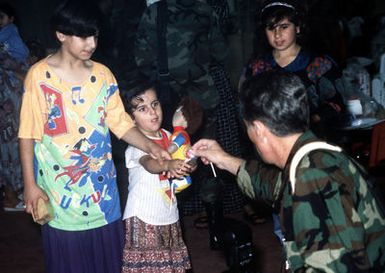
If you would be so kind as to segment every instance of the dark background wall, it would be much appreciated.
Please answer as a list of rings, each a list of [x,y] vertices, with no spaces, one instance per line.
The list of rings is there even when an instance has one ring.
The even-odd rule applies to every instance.
[[[16,23],[19,27],[20,34],[25,41],[30,40],[37,39],[42,42],[45,46],[49,47],[53,47],[55,44],[50,31],[49,27],[49,23],[50,17],[54,8],[61,0],[11,0],[7,1],[3,0],[0,0],[0,2],[7,2],[11,4],[16,10],[17,14],[17,19]]]
[[[378,18],[385,15],[385,0],[297,0],[304,3],[309,12],[309,24],[312,28],[309,37],[311,47],[327,52],[339,62],[343,62],[348,57],[354,55],[366,56],[370,54],[370,40],[377,29]],[[133,54],[135,31],[141,15],[145,8],[145,0],[96,0],[104,14],[103,23],[98,49],[94,56],[95,59],[103,62],[110,67],[119,79],[129,78],[130,73],[135,69]],[[62,0],[0,0],[0,2],[10,2],[17,10],[17,24],[24,41],[39,40],[45,48],[50,49],[57,46],[49,27],[49,21],[53,10]],[[242,51],[242,54],[235,54],[241,64],[245,63],[253,48],[251,36],[253,36],[259,5],[264,0],[227,0],[231,7],[234,25],[234,31],[231,43],[235,44],[233,51]],[[355,16],[361,16],[366,20],[363,27],[364,35],[354,41],[349,40],[348,33],[337,33],[338,21],[346,22]]]

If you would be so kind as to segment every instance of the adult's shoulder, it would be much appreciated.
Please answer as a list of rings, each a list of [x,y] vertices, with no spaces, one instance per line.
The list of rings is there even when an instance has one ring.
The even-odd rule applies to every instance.
[[[342,152],[326,150],[320,150],[315,150],[310,152],[302,158],[296,170],[296,181],[302,184],[309,185],[306,188],[310,189],[310,192],[322,189],[331,182],[337,182],[338,184],[347,183],[350,179],[351,172],[349,171],[351,167],[350,159]]]

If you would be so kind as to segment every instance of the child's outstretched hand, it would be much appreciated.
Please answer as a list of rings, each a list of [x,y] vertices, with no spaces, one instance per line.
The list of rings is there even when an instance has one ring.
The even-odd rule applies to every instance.
[[[170,178],[181,178],[186,175],[188,175],[191,171],[191,166],[187,163],[182,160],[168,160],[170,161],[166,161],[167,167],[167,177]]]

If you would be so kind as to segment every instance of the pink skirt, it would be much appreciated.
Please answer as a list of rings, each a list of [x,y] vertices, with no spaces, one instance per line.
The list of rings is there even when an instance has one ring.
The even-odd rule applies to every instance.
[[[136,217],[132,217],[125,220],[126,231],[125,240],[125,244],[123,254],[123,263],[122,272],[125,273],[129,272],[146,273],[160,272],[163,273],[181,273],[191,268],[191,266],[187,248],[183,240],[179,221],[173,224],[169,225],[156,226],[147,224]]]

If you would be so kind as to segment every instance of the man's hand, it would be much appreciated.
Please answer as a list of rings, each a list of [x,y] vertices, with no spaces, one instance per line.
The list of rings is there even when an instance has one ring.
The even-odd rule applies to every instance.
[[[192,146],[192,151],[195,156],[199,156],[204,164],[214,163],[218,168],[226,170],[234,174],[236,174],[240,166],[244,160],[233,156],[225,152],[215,140],[201,139]]]
[[[192,151],[195,156],[199,156],[203,162],[203,163],[207,165],[211,162],[215,164],[220,164],[220,157],[226,155],[226,153],[215,140],[205,139],[201,139],[192,146]]]

